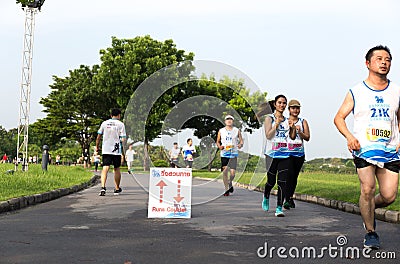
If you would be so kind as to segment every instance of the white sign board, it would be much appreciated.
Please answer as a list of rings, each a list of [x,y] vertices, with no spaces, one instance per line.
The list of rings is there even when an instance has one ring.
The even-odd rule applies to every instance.
[[[192,168],[150,168],[149,191],[148,218],[191,218],[191,199],[192,177]]]

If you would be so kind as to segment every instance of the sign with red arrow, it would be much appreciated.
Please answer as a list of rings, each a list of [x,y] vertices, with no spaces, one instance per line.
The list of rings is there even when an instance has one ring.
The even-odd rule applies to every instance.
[[[192,170],[189,168],[150,168],[149,191],[148,216],[150,218],[191,218],[191,199],[192,177]]]

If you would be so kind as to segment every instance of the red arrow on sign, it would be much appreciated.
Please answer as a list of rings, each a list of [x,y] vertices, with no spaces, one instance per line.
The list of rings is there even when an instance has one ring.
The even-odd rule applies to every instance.
[[[160,200],[159,200],[161,204],[163,201],[163,188],[168,185],[162,180],[159,181],[161,182],[159,182],[155,185],[160,187]]]
[[[180,193],[181,187],[181,180],[178,180],[177,191],[177,196],[173,198],[179,203],[185,198],[183,196],[182,198]]]

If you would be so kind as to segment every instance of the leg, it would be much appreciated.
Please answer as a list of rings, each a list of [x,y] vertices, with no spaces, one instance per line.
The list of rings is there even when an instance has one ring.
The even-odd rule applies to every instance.
[[[269,199],[270,193],[276,182],[277,169],[278,159],[273,159],[267,156],[266,159],[267,177],[267,181],[265,185],[264,192],[264,197],[267,199]]]
[[[225,189],[226,192],[229,188],[228,170],[229,170],[227,166],[223,166],[225,167],[222,167],[223,181]]]
[[[376,182],[375,181],[375,175],[376,167],[371,165],[366,167],[356,169],[359,177],[361,193],[360,194],[359,203],[361,215],[365,225],[367,231],[374,231],[374,220],[375,200],[374,198]]]
[[[379,188],[379,193],[376,195],[374,199],[375,203],[375,208],[378,208],[385,207],[391,204],[395,201],[397,195],[398,187],[398,173],[392,171],[385,168],[377,168],[376,175],[378,180]]]
[[[235,177],[235,174],[236,170],[231,168],[230,171],[229,188],[230,187],[234,186],[232,185],[234,184],[232,184]]]
[[[107,174],[109,170],[109,166],[103,166],[102,172],[101,175],[101,187],[104,188],[105,188],[107,178]]]
[[[291,162],[288,157],[284,159],[281,159],[281,160],[278,165],[278,178],[277,182],[278,186],[278,192],[277,203],[278,207],[283,205],[283,201],[287,196],[286,192],[287,190],[286,184],[287,182],[288,174]]]
[[[119,190],[120,186],[121,178],[121,174],[119,166],[118,168],[114,168],[114,173],[115,189],[118,190]]]

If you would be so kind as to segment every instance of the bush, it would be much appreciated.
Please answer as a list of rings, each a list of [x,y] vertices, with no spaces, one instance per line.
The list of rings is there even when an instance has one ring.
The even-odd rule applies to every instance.
[[[170,164],[165,160],[157,159],[159,160],[156,160],[153,162],[153,166],[158,167],[169,167]]]

